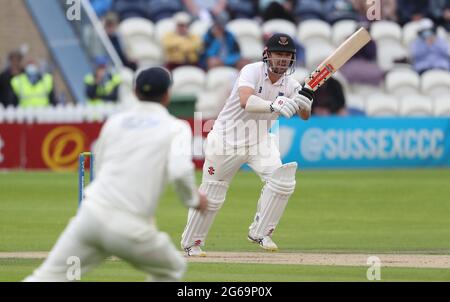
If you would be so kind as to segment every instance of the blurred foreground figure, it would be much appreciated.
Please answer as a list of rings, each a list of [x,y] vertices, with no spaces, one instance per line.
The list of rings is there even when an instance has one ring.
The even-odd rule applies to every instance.
[[[135,107],[114,116],[107,121],[103,127],[96,146],[96,179],[86,188],[85,198],[76,216],[70,222],[45,261],[26,281],[73,281],[81,278],[84,274],[98,265],[107,257],[114,255],[128,262],[136,268],[147,273],[150,281],[177,281],[182,279],[186,268],[185,260],[175,247],[167,234],[159,231],[153,220],[160,196],[167,180],[173,181],[177,192],[186,205],[202,212],[207,206],[207,199],[199,194],[195,185],[194,170],[190,149],[192,136],[190,126],[170,115],[166,108],[169,102],[169,88],[172,82],[170,74],[165,68],[154,67],[137,74],[135,92],[140,102]],[[79,264],[79,278],[74,271],[74,262]]]

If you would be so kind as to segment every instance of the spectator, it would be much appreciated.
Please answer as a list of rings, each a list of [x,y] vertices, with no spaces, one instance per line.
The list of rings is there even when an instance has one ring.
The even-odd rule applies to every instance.
[[[0,75],[0,103],[5,107],[12,105],[17,105],[17,101],[15,104],[14,101],[16,100],[14,92],[11,83],[12,78],[24,72],[23,65],[23,54],[19,51],[14,51],[9,54],[8,59],[8,65]]]
[[[342,66],[340,71],[347,80],[351,83],[355,83],[378,86],[382,82],[384,77],[384,73],[378,65],[377,62],[377,48],[376,43],[372,40],[351,58],[347,63]]]
[[[325,20],[331,24],[333,24],[338,21],[346,19],[358,20],[358,14],[353,7],[351,0],[323,0],[323,9],[325,17]]]
[[[380,14],[380,20],[387,20],[397,22],[397,4],[396,0],[383,0],[380,4],[379,8],[381,9]],[[374,21],[374,19],[368,20],[367,15],[370,10],[373,9],[373,2],[369,2],[365,0],[351,0],[354,10],[358,12],[360,21]]]
[[[450,0],[431,0],[430,3],[430,12],[431,16],[436,24],[437,25],[443,26],[447,31],[450,31]]]
[[[256,17],[259,10],[258,0],[228,0],[227,3],[226,9],[229,15],[230,15],[230,19],[236,19],[241,18],[252,19]]]
[[[215,17],[225,12],[226,5],[228,0],[182,0],[189,13],[196,18],[207,21],[211,21]]]
[[[320,19],[325,20],[325,18],[323,8],[323,4],[321,1],[313,0],[297,0],[296,3],[294,10],[294,13],[299,22],[310,19]]]
[[[105,30],[110,40],[116,51],[124,66],[128,67],[134,71],[137,69],[137,63],[128,59],[123,50],[122,43],[118,31],[119,19],[116,13],[110,12],[112,13],[107,14],[105,18],[104,24]]]
[[[85,77],[85,81],[86,95],[88,98],[88,103],[92,105],[100,104],[104,102],[115,102],[118,100],[118,96],[119,88],[121,83],[121,79],[119,75],[113,73],[108,70],[108,62],[107,58],[102,57],[98,57],[96,60],[96,68],[94,74],[90,74]]]
[[[446,40],[436,35],[436,29],[432,24],[431,20],[425,19],[422,23],[420,31],[418,33],[418,37],[413,42],[410,50],[414,68],[419,74],[431,69],[437,69],[450,70],[449,54],[449,46]]]
[[[171,1],[163,0],[147,0],[147,8],[146,10],[148,14],[148,18],[155,23],[163,19],[172,17],[174,14],[183,10],[183,5],[181,0],[169,0]]]
[[[90,2],[94,10],[99,18],[103,18],[111,9],[113,2],[113,0],[90,0]]]
[[[315,95],[315,99],[312,105],[312,114],[318,116],[341,115],[347,115],[347,111],[345,107],[345,98],[342,86],[339,81],[331,77],[324,84],[321,88],[316,91]]]
[[[199,60],[199,55],[202,48],[202,43],[200,37],[189,33],[189,25],[191,21],[191,17],[185,12],[179,12],[174,17],[176,24],[176,30],[165,35],[162,42],[166,58],[166,67],[170,70],[182,65],[197,65]]]
[[[226,15],[222,14],[215,17],[213,25],[205,35],[203,40],[204,48],[200,63],[202,67],[208,70],[214,67],[223,66],[229,66],[234,67],[240,70],[240,69],[251,61],[241,58],[240,49],[236,39],[232,33],[225,29],[228,19]]]
[[[13,105],[23,107],[45,107],[51,105],[56,105],[56,100],[54,90],[54,84],[53,77],[51,74],[41,71],[36,61],[30,60],[26,66],[24,72],[13,77],[11,81],[11,85],[14,93],[13,101]]]
[[[291,22],[296,23],[293,12],[295,1],[291,0],[284,0],[272,1],[261,1],[260,6],[261,15],[264,22],[273,19],[283,19]]]
[[[397,0],[397,9],[398,21],[402,26],[407,23],[411,21],[418,21],[428,16],[429,14],[429,0]]]

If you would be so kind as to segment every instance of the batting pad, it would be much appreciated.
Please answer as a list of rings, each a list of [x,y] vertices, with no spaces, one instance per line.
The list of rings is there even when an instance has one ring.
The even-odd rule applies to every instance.
[[[270,236],[276,227],[284,211],[288,201],[295,189],[295,176],[297,168],[297,163],[294,162],[283,165],[274,171],[266,183],[259,199],[257,212],[254,221],[250,227],[250,236],[254,238],[261,238],[265,236]]]
[[[229,184],[227,182],[219,181],[209,181],[201,184],[199,191],[207,195],[209,201],[207,210],[203,213],[194,209],[190,209],[189,211],[187,224],[183,233],[181,244],[183,248],[186,248],[195,245],[203,245],[206,237],[217,213],[224,203]]]

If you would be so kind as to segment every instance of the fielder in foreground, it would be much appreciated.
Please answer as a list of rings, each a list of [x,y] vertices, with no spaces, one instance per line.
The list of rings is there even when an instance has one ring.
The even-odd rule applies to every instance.
[[[278,249],[271,237],[295,188],[296,162],[282,164],[279,151],[273,136],[268,132],[280,115],[289,118],[298,113],[302,119],[306,120],[310,117],[313,94],[311,90],[301,88],[300,83],[288,76],[294,72],[296,49],[293,39],[285,34],[275,34],[267,42],[263,55],[263,61],[246,65],[242,70],[226,103],[207,138],[202,184],[199,189],[208,196],[209,205],[205,213],[190,209],[186,226],[182,236],[181,245],[187,256],[206,256],[205,252],[201,249],[215,217],[224,202],[230,182],[241,166],[246,163],[261,177],[265,184],[259,199],[254,220],[249,229],[248,240],[259,245],[264,249],[274,251]]]
[[[200,212],[206,209],[208,203],[206,197],[199,193],[195,185],[194,170],[191,154],[191,143],[192,135],[189,125],[171,116],[165,107],[169,104],[169,89],[172,82],[170,73],[163,68],[153,67],[139,73],[136,78],[135,91],[140,103],[135,107],[111,117],[102,128],[96,147],[96,178],[86,189],[85,198],[76,216],[69,224],[53,248],[45,262],[24,281],[67,281],[68,262],[75,257],[79,260],[81,276],[99,264],[107,257],[112,255],[122,258],[138,269],[147,273],[150,281],[178,281],[183,277],[186,267],[186,263],[171,241],[168,235],[158,230],[152,219],[165,184],[166,180],[171,180],[184,203]]]

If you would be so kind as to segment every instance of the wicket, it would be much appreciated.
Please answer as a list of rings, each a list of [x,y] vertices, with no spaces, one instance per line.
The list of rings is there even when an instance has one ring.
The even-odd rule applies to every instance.
[[[94,154],[91,152],[84,152],[79,155],[78,180],[78,208],[81,204],[84,198],[85,176],[85,166],[86,158],[90,157],[90,174],[89,181],[92,182],[94,178]]]

